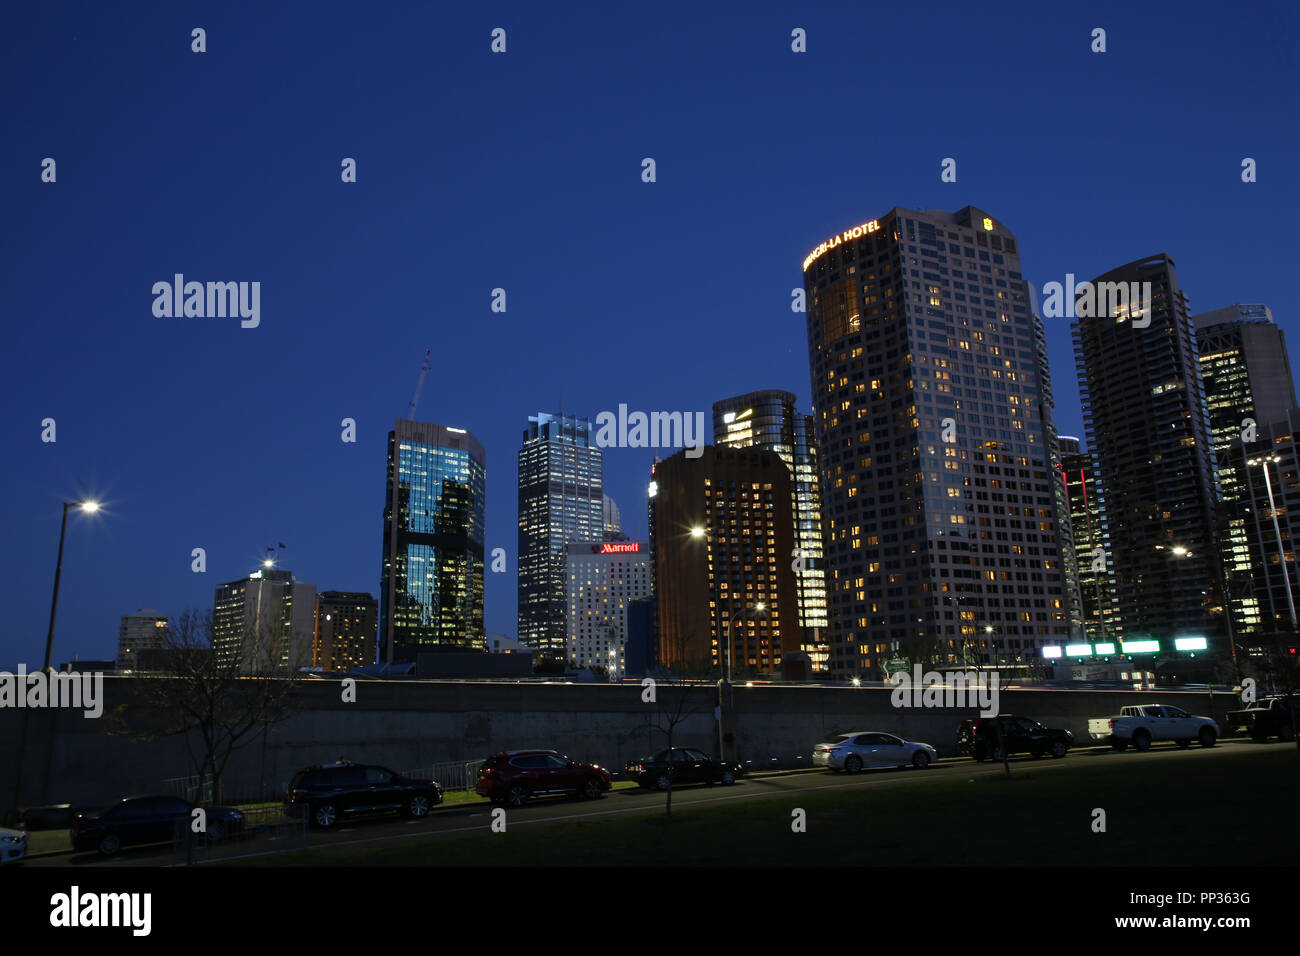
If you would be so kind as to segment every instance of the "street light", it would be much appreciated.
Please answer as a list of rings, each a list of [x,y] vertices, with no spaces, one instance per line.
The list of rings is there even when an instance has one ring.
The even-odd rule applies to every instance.
[[[72,502],[68,501],[63,502],[61,526],[50,616],[44,659],[43,671],[51,672],[52,649],[61,575],[61,568],[69,507],[75,507],[88,514],[96,513],[101,506],[98,502],[90,500]]]

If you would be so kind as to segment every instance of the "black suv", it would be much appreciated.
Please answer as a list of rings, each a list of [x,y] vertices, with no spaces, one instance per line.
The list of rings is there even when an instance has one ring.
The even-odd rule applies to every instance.
[[[444,798],[442,788],[436,782],[411,780],[384,767],[343,762],[334,764],[310,767],[297,772],[289,786],[286,801],[290,813],[301,813],[305,807],[313,824],[322,828],[331,828],[341,817],[359,814],[397,811],[413,818],[422,818]]]
[[[1028,753],[1037,758],[1049,753],[1054,757],[1063,757],[1073,745],[1073,734],[1068,730],[1049,728],[1029,718],[1003,714],[996,717],[981,717],[964,720],[957,729],[957,750],[964,755],[970,755],[979,762],[990,758],[1000,762],[1003,758],[999,740],[999,726],[1001,730],[1001,741],[1007,748],[1007,754]]]

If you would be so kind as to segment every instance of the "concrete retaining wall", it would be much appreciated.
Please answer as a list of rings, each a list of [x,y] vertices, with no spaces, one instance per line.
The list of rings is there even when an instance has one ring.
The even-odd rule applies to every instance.
[[[640,685],[559,685],[447,682],[360,682],[357,703],[343,704],[337,682],[312,681],[295,690],[296,714],[262,738],[259,734],[234,756],[223,780],[227,796],[250,795],[266,787],[283,788],[297,768],[344,758],[407,770],[449,761],[472,761],[503,749],[550,748],[618,770],[628,760],[665,746],[665,715],[680,708],[686,716],[676,728],[675,744],[717,751],[716,686],[702,685],[688,692],[660,685],[657,703],[643,703]],[[110,711],[131,699],[134,678],[104,678],[105,718],[93,721],[74,711],[0,710],[0,812],[13,805],[18,751],[25,739],[22,804],[53,802],[101,804],[130,793],[156,791],[163,779],[195,773],[189,744],[180,738],[147,741],[111,734]],[[810,686],[734,686],[724,729],[735,737],[727,755],[755,761],[809,754],[813,745],[830,732],[879,730],[930,743],[944,755],[954,753],[956,725],[976,709],[902,709],[892,706],[890,689]],[[1087,719],[1115,714],[1123,704],[1161,702],[1218,719],[1240,705],[1226,694],[1116,691],[1003,690],[999,709],[1072,730],[1079,743],[1087,743]]]

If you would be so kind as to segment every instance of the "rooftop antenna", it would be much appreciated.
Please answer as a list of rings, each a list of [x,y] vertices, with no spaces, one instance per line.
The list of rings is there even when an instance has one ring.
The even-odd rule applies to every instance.
[[[408,412],[408,420],[415,420],[415,416],[424,382],[430,363],[431,348],[427,348],[414,393],[409,405]]]

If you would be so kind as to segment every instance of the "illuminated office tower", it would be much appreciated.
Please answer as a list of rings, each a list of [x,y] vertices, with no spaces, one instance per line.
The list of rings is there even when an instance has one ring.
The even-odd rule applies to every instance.
[[[595,443],[592,425],[587,418],[541,413],[529,417],[518,457],[518,640],[543,655],[563,660],[567,646],[567,619],[565,547],[572,540],[600,540],[604,535],[603,452]]]
[[[1129,263],[1092,280],[1091,290],[1113,282],[1141,289],[1139,305],[1095,306],[1071,323],[1089,449],[1096,464],[1120,624],[1127,639],[1149,637],[1170,648],[1177,637],[1221,638],[1223,621],[1215,520],[1216,470],[1204,389],[1197,358],[1196,339],[1172,258],[1163,253]]]
[[[296,581],[292,573],[275,567],[269,562],[244,578],[226,583],[215,589],[212,624],[212,650],[220,665],[237,667],[241,672],[275,671],[311,665],[316,589],[314,585]]]
[[[1287,418],[1296,401],[1283,331],[1275,324],[1267,305],[1237,305],[1192,316],[1210,421],[1210,434],[1216,457],[1220,487],[1219,537],[1234,634],[1242,635],[1257,631],[1266,623],[1268,615],[1261,616],[1261,593],[1269,601],[1267,587],[1257,594],[1252,582],[1252,570],[1258,560],[1258,548],[1252,548],[1248,539],[1255,514],[1245,479],[1242,454],[1231,454],[1234,442],[1246,450],[1246,459],[1266,446],[1259,432],[1274,423]]]
[[[651,595],[651,578],[648,549],[643,542],[633,542],[620,535],[617,539],[569,542],[566,548],[566,589],[568,616],[566,657],[570,665],[579,668],[597,666],[606,667],[612,676],[626,673],[626,649],[629,631],[629,612],[632,602]]]
[[[325,591],[318,594],[315,613],[314,666],[326,672],[345,673],[355,668],[375,664],[378,611],[378,601],[369,593]]]
[[[714,443],[719,446],[742,447],[758,446],[776,452],[786,464],[792,481],[795,548],[801,552],[802,571],[796,571],[802,650],[809,654],[815,671],[826,671],[829,654],[826,608],[826,583],[819,462],[813,437],[812,417],[798,413],[794,394],[779,390],[763,390],[715,402],[713,406]]]
[[[388,437],[388,458],[380,602],[380,662],[412,663],[421,651],[485,649],[484,608],[485,451],[479,441],[465,429],[399,419]]]
[[[1002,223],[970,205],[958,211],[892,209],[880,218],[846,230],[817,245],[803,261],[809,355],[825,514],[832,673],[838,676],[879,674],[882,662],[896,655],[913,660],[983,661],[1014,666],[1032,664],[1042,646],[1065,641],[1070,628],[1062,550],[1044,339],[1021,269],[1016,238]]]
[[[697,676],[723,666],[732,674],[777,674],[785,654],[801,649],[797,585],[789,556],[795,542],[790,471],[778,454],[762,447],[738,448],[705,446],[699,458],[688,458],[684,449],[655,465],[654,523],[659,664]]]
[[[1060,436],[1062,482],[1070,518],[1073,544],[1077,558],[1077,587],[1083,637],[1086,642],[1114,642],[1122,637],[1115,605],[1108,558],[1109,548],[1100,501],[1100,490],[1095,479],[1095,469],[1090,455],[1082,451],[1077,438]]]

